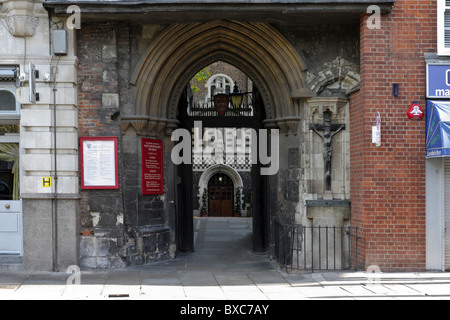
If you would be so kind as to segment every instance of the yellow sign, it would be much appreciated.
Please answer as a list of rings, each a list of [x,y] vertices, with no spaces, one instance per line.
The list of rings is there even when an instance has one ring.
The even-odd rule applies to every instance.
[[[51,177],[43,177],[42,180],[42,186],[45,187],[51,187]]]

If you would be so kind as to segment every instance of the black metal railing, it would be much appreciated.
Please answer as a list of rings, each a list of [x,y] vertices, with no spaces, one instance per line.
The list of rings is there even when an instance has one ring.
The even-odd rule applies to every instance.
[[[206,117],[216,117],[220,116],[214,105],[213,101],[209,103],[200,105],[201,104],[196,104],[189,108],[188,112],[189,116]],[[230,117],[249,117],[253,116],[253,108],[250,106],[243,106],[236,109],[232,108],[228,108],[222,116]]]
[[[344,270],[357,269],[358,249],[358,242],[361,238],[358,232],[358,227],[344,226],[305,226],[298,224],[284,224],[274,220],[273,225],[272,257],[276,259],[281,267],[287,270],[303,270],[307,271],[328,270]]]

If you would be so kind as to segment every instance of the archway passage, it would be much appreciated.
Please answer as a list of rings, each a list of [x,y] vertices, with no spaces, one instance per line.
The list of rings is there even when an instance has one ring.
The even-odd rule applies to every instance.
[[[209,217],[229,217],[233,215],[234,191],[234,187],[232,179],[227,175],[222,173],[218,173],[211,177],[208,184],[208,201]]]
[[[182,128],[192,133],[194,119],[186,112],[188,100],[186,89],[190,79],[202,68],[214,62],[221,61],[231,64],[243,71],[254,82],[254,97],[260,103],[253,116],[239,123],[226,123],[219,117],[203,119],[203,127],[219,128],[224,127],[261,129],[280,130],[285,133],[296,132],[300,122],[299,111],[305,99],[315,95],[305,87],[304,73],[306,66],[299,54],[289,41],[270,24],[232,21],[214,21],[205,23],[170,25],[161,32],[143,55],[134,72],[131,81],[135,86],[135,115],[122,116],[123,127],[135,123],[139,124],[139,130],[148,134],[165,132],[167,136],[165,151],[169,156],[174,144],[169,137],[175,129]],[[192,201],[194,194],[192,187],[192,164],[173,165],[167,167],[164,178],[169,210],[168,219],[174,223],[177,251],[193,251],[193,214]],[[258,251],[265,251],[269,244],[269,211],[276,212],[279,191],[278,176],[261,176],[260,172],[261,168],[260,164],[253,164],[251,169],[253,194],[259,196],[253,198],[253,250]],[[279,151],[286,153],[289,146],[280,141],[279,145],[286,149]],[[280,139],[286,139],[287,135],[280,135]]]
[[[191,86],[187,86],[179,100],[178,113],[179,126],[194,134],[193,142],[192,164],[182,164],[178,166],[179,190],[182,190],[182,195],[178,197],[178,246],[181,251],[195,251],[193,246],[188,246],[189,238],[196,232],[189,233],[193,220],[193,209],[197,201],[195,195],[199,195],[202,210],[207,205],[207,217],[229,217],[241,215],[235,208],[243,209],[243,199],[245,194],[246,202],[252,206],[251,210],[246,210],[246,215],[251,211],[251,217],[253,233],[253,250],[258,251],[266,251],[268,235],[268,209],[263,197],[268,195],[262,188],[266,181],[260,174],[260,165],[257,161],[257,156],[253,162],[253,150],[258,144],[258,130],[263,127],[263,122],[266,118],[263,100],[256,85],[247,95],[252,104],[242,104],[238,109],[229,102],[227,111],[221,116],[216,110],[215,99],[199,108],[195,107],[191,104],[192,100]],[[198,182],[193,174],[200,175]],[[203,197],[207,198],[205,204]]]

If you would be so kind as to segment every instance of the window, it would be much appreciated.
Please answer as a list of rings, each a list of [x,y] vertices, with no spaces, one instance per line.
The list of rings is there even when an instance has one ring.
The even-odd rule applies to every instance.
[[[214,99],[214,95],[219,94],[230,94],[232,86],[234,82],[233,82],[232,78],[227,75],[223,74],[216,74],[211,77],[206,85],[209,91],[208,97],[207,97],[209,101],[213,100]]]
[[[438,15],[437,19],[438,27],[438,55],[450,55],[450,0],[438,0]]]
[[[0,124],[0,200],[19,200],[20,196],[19,187],[19,174],[19,132],[20,128],[19,125],[6,125]]]
[[[20,129],[19,123],[20,115],[20,104],[16,96],[17,92],[17,87],[19,86],[17,74],[18,74],[18,66],[1,65],[0,68],[0,200],[19,200],[20,196],[19,189],[19,177],[20,173],[19,166],[19,151]]]
[[[10,112],[17,113],[17,104],[15,96],[11,91],[10,89],[0,88],[0,113],[6,112]]]
[[[12,119],[19,119],[20,105],[16,98],[16,94],[17,86],[16,88],[17,72],[18,68],[15,66],[0,66],[0,115],[4,120],[5,118]]]

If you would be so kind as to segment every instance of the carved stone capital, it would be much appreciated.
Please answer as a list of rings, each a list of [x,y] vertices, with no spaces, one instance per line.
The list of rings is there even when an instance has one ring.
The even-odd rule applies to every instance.
[[[122,116],[121,121],[121,126],[123,136],[128,130],[133,129],[136,133],[138,135],[142,135],[142,132],[146,130],[143,128],[147,125],[148,117],[146,116]]]
[[[8,27],[9,32],[16,37],[25,37],[34,36],[34,35],[39,24],[39,18],[30,16],[11,16],[6,18],[6,22]]]
[[[283,117],[285,118],[280,118],[276,119],[276,122],[279,128],[280,128],[280,132],[285,134],[287,136],[290,134],[297,135],[297,133],[299,125],[301,118],[299,117]]]
[[[25,37],[34,36],[34,35],[39,24],[39,17],[42,13],[38,11],[43,8],[41,4],[31,0],[7,0],[3,2],[2,11],[7,14],[6,23],[9,31],[11,35],[18,37]]]
[[[177,129],[180,123],[180,121],[172,119],[168,119],[167,122],[165,130],[165,134],[166,136],[170,136],[173,132],[176,128]]]
[[[137,135],[145,135],[146,131],[147,121],[145,120],[135,120],[131,121],[131,124],[135,131],[136,131]]]
[[[177,126],[178,120],[169,120],[161,118],[142,116],[134,115],[136,116],[123,116],[121,120],[122,122],[122,134],[124,135],[130,130],[134,130],[135,134],[140,136],[155,137],[153,138],[159,137],[164,134],[164,130],[172,132]]]

